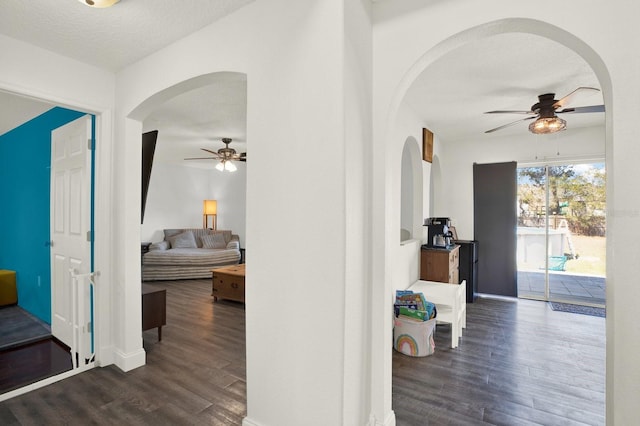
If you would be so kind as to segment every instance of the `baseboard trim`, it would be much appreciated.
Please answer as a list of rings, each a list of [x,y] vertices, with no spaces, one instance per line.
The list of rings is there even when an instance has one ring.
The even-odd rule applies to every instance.
[[[245,417],[242,422],[242,426],[264,426],[259,423],[253,420],[248,417]]]
[[[112,345],[108,347],[99,349],[96,353],[96,364],[100,367],[104,367],[109,365],[114,364],[114,353],[115,351]]]
[[[395,414],[393,410],[391,410],[387,415],[383,422],[381,422],[372,415],[369,421],[367,426],[396,426],[396,421]]]
[[[127,372],[142,366],[146,364],[146,352],[141,348],[134,352],[126,354],[118,350],[114,350],[114,361],[115,365],[123,371]]]
[[[366,426],[396,426],[396,421],[395,414],[392,409],[387,415],[383,422],[380,422],[372,415],[369,419]],[[253,420],[248,417],[245,417],[242,422],[242,426],[263,426],[263,425]]]

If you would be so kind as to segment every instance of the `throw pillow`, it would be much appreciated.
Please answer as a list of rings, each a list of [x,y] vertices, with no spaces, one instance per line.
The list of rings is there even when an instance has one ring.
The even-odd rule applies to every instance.
[[[164,240],[168,242],[169,238],[173,237],[181,233],[182,233],[186,231],[183,229],[164,229]]]
[[[149,251],[157,251],[166,250],[170,248],[169,243],[168,241],[162,241],[160,242],[151,244],[149,248]]]
[[[171,248],[197,248],[196,242],[193,233],[189,231],[170,237],[169,240]]]
[[[226,249],[226,243],[224,239],[224,235],[221,233],[216,233],[214,234],[204,235],[200,237],[201,239],[203,248],[210,249]]]

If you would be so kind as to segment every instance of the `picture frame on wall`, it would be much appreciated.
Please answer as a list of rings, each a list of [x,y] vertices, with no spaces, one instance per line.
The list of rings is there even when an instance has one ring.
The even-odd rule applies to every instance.
[[[423,160],[427,162],[432,163],[433,157],[433,140],[434,134],[428,129],[423,127]]]

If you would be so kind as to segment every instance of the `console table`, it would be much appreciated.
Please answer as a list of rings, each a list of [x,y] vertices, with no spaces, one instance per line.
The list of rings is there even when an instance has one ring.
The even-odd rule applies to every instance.
[[[158,287],[147,284],[142,284],[142,330],[144,331],[158,327],[158,340],[162,341],[162,326],[166,325],[166,290]]]

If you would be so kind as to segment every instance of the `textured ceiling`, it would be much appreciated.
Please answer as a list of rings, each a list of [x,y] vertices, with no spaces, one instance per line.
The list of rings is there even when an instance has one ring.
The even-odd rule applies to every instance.
[[[213,83],[202,88],[189,91],[177,96],[161,105],[146,118],[143,124],[143,131],[158,130],[158,141],[154,161],[169,163],[187,164],[193,167],[211,168],[211,160],[190,160],[185,162],[183,158],[210,156],[202,148],[215,151],[225,146],[221,141],[222,137],[234,139],[229,147],[241,152],[246,152],[246,124],[247,82],[246,75],[239,73],[217,73]]]
[[[102,68],[116,71],[202,28],[254,0],[122,0],[112,7],[103,9],[91,8],[76,0],[1,0],[0,5],[0,33]]]
[[[529,134],[526,121],[487,135],[483,131],[517,120],[523,116],[503,115],[484,115],[485,111],[500,109],[528,110],[536,101],[539,94],[552,92],[561,97],[580,86],[600,87],[596,77],[582,58],[558,43],[537,36],[513,32],[471,42],[447,54],[429,66],[417,79],[406,95],[405,102],[442,141],[453,141],[473,138],[487,140],[502,136]],[[75,0],[42,0],[37,3],[20,0],[1,0],[0,5],[0,33],[100,67],[117,70],[210,23],[253,0],[124,0],[109,9],[92,9]],[[157,153],[159,160],[177,162],[186,157],[200,156],[200,148],[217,149],[223,146],[219,138],[230,137],[235,141],[230,145],[239,151],[245,151],[246,135],[246,79],[221,75],[219,81],[208,87],[186,93],[171,100],[152,113],[144,123],[145,130],[159,129],[162,147]],[[0,134],[29,118],[29,103],[23,98],[12,99],[0,94]],[[568,133],[574,128],[604,125],[604,113],[565,115]],[[582,92],[572,102],[570,106],[602,104],[602,94]],[[31,115],[35,116],[52,106],[35,101]],[[188,165],[201,166],[201,162],[193,161]]]
[[[429,129],[446,141],[477,139],[489,140],[494,137],[529,133],[527,127],[530,121],[523,122],[490,134],[484,134],[486,130],[521,119],[523,115],[505,114],[482,114],[486,111],[497,110],[529,110],[538,100],[538,94],[555,93],[557,100],[581,86],[600,88],[599,82],[589,65],[578,55],[560,44],[538,36],[521,33],[509,33],[486,38],[469,43],[447,54],[429,66],[416,80],[407,94],[405,100],[425,122]],[[604,125],[604,113],[562,115],[567,122],[567,132],[574,128]],[[601,105],[604,100],[600,91],[581,91],[573,97],[569,106]]]
[[[80,61],[115,72],[233,12],[255,0],[122,0],[113,7],[105,9],[89,8],[77,0],[41,0],[37,2],[21,0],[0,0],[0,33]],[[181,141],[174,150],[183,147],[186,152],[173,152],[179,157],[194,154],[188,147],[194,144],[212,143],[211,138],[222,136],[245,140],[246,117],[246,79],[242,84],[244,89],[239,88],[237,83],[223,77],[219,84],[186,94],[168,103],[153,114],[145,125],[161,127],[166,135],[160,139]],[[0,135],[20,125],[54,106],[45,102],[0,92]],[[219,141],[214,148],[224,146]],[[220,84],[230,84],[225,89]],[[232,144],[237,149],[243,148]]]

